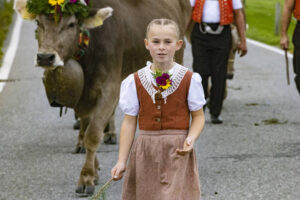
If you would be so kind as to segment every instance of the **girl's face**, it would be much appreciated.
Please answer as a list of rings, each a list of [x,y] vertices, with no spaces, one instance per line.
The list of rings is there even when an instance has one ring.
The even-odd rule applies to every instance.
[[[150,27],[150,29],[148,33],[148,38],[144,40],[145,42],[146,49],[148,49],[150,53],[154,63],[166,64],[174,62],[173,61],[173,60],[175,52],[181,48],[183,42],[182,40],[178,40],[177,37],[175,29],[172,25],[157,25],[155,24]]]

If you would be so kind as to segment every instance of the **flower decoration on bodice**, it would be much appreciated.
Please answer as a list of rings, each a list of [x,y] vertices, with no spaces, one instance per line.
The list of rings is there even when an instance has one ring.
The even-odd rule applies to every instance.
[[[53,17],[54,21],[57,22],[64,16],[68,16],[75,15],[79,20],[80,21],[87,17],[89,13],[89,0],[28,0],[27,4],[28,12],[34,15],[41,15],[39,14],[48,15],[52,17]]]
[[[172,75],[168,73],[162,73],[161,71],[157,70],[156,71],[156,72],[152,74],[156,82],[158,87],[162,90],[165,90],[172,86],[172,82],[171,77]]]

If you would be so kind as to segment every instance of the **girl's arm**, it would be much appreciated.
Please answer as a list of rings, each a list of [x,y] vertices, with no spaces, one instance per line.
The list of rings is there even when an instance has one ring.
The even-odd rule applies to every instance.
[[[202,131],[204,126],[205,120],[203,109],[199,109],[201,110],[191,112],[192,117],[192,121],[187,138],[186,139],[183,146],[183,149],[177,149],[177,153],[181,155],[184,155],[192,151],[194,143],[196,140],[200,135]]]
[[[137,121],[137,117],[135,116],[125,115],[122,124],[120,134],[120,139],[119,158],[117,164],[113,167],[111,171],[111,175],[114,180],[118,180],[122,178],[124,173],[126,169],[126,165],[127,161],[130,151],[134,138],[136,130]]]

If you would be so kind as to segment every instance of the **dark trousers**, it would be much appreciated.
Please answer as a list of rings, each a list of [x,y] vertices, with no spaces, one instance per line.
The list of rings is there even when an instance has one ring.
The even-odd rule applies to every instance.
[[[295,74],[295,80],[296,86],[298,90],[298,91],[300,95],[300,22],[299,20],[294,31],[293,37],[294,51],[293,62],[293,66]]]
[[[211,114],[216,116],[220,115],[222,108],[224,96],[226,82],[227,68],[227,64],[232,43],[231,29],[229,25],[225,26],[221,34],[217,35],[210,34],[206,33],[202,33],[199,28],[199,24],[197,22],[193,29],[191,36],[192,49],[193,59],[193,68],[194,72],[198,72],[202,78],[202,83],[205,95],[205,98],[210,98],[209,105]],[[209,93],[208,91],[208,78],[211,77],[211,88]]]

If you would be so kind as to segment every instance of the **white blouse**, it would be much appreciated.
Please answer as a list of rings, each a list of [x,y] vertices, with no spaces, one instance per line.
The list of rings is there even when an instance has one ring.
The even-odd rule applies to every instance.
[[[203,13],[203,17],[202,21],[208,23],[219,23],[220,21],[220,12],[219,1],[217,0],[206,0],[204,4]],[[232,0],[233,8],[235,10],[240,9],[243,7],[241,1],[242,0]],[[196,0],[189,0],[193,8]]]
[[[119,106],[121,109],[125,114],[133,116],[137,116],[139,111],[139,102],[137,94],[137,91],[134,78],[134,74],[130,74],[127,78],[123,80],[121,86],[120,95]],[[193,73],[189,89],[188,98],[188,106],[190,111],[196,111],[200,109],[204,106],[206,102],[205,99],[200,75],[197,73]],[[148,75],[152,77],[151,80],[153,85],[157,85],[154,78],[153,78],[151,73],[153,73],[151,69],[150,68],[152,64],[151,62],[147,62],[147,66],[145,68]],[[176,63],[169,71],[170,74],[173,74],[178,68],[182,67],[182,66]]]

